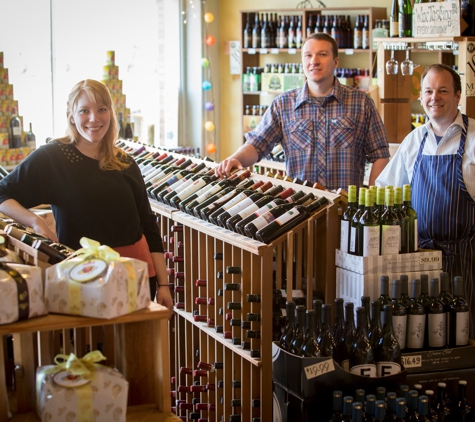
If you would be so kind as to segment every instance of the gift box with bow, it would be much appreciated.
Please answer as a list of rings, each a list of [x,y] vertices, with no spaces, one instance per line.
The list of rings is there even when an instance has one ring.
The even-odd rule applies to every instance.
[[[46,314],[47,310],[43,298],[43,286],[41,268],[28,265],[0,262],[0,324],[5,324]]]
[[[56,365],[51,365],[39,367],[36,374],[37,412],[42,422],[126,422],[126,416],[129,384],[117,370],[99,364],[99,362],[106,359],[101,352],[96,350],[87,354],[81,359],[72,354],[68,355],[57,355],[55,359]]]
[[[145,308],[150,304],[150,293],[147,263],[136,259],[120,257],[119,253],[109,247],[87,238],[82,238],[80,242],[83,247],[75,252],[67,260],[46,269],[45,301],[48,312],[75,315],[79,315],[109,319]]]

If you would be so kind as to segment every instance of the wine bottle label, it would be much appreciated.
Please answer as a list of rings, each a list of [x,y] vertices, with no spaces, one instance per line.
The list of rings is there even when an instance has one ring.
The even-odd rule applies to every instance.
[[[340,363],[341,368],[347,372],[349,372],[349,360],[347,359],[343,360]]]
[[[397,22],[391,21],[390,26],[390,37],[395,37],[399,36],[399,23]]]
[[[236,194],[236,191],[232,190],[223,196],[220,196],[220,199],[219,199],[208,206],[207,209],[210,215],[214,210],[215,210],[225,203]]]
[[[400,232],[400,226],[394,226],[382,225],[381,236],[381,255],[399,254]]]
[[[456,346],[463,346],[468,344],[469,334],[469,311],[465,312],[456,312],[455,342]]]
[[[255,227],[258,230],[274,221],[275,217],[271,212],[267,212],[254,220],[252,223]]]
[[[199,179],[195,181],[186,189],[185,189],[176,196],[181,200],[182,200],[191,195],[195,192],[199,190],[201,188],[206,185],[206,181],[202,179]]]
[[[18,125],[18,127],[14,127],[12,128],[12,132],[14,136],[21,136],[21,129]]]
[[[406,346],[411,349],[419,349],[423,347],[424,341],[425,326],[425,322],[426,314],[422,315],[408,315],[407,334],[407,342]]]
[[[275,222],[279,224],[281,226],[290,221],[296,218],[300,215],[302,214],[297,208],[293,208],[295,209],[290,210],[275,220]]]
[[[360,365],[354,365],[354,366],[350,368],[350,373],[360,376],[371,377],[376,377],[377,375],[377,368],[375,364],[362,364]]]
[[[234,198],[227,203],[222,207],[222,210],[225,212],[232,208],[234,206],[239,202],[248,197],[247,196],[247,195],[242,192],[241,192]]]
[[[170,189],[169,187],[169,192],[172,192],[172,190],[177,194],[188,188],[193,182],[193,180],[185,178],[181,180],[182,183],[178,186],[173,189]]]
[[[181,178],[164,189],[165,192],[169,193],[176,190],[178,187],[183,185],[189,179],[185,176],[186,177],[181,177]]]
[[[255,212],[254,211],[254,216],[259,217],[263,215],[269,211],[271,209],[276,207],[278,205],[273,201],[271,201],[271,202],[265,205]]]
[[[241,211],[245,209],[250,205],[254,203],[252,199],[250,197],[246,197],[246,198],[242,200],[231,208],[228,209],[228,211],[229,217],[233,217]]]
[[[246,218],[254,212],[258,210],[258,206],[254,203],[253,203],[250,205],[245,209],[244,209],[237,214],[242,218],[240,219],[242,219]]]
[[[385,361],[381,361],[376,364],[377,366],[377,375],[378,377],[382,377],[396,374],[400,373],[402,369],[400,364],[393,362]]]
[[[439,314],[428,314],[428,323],[427,327],[428,331],[428,341],[429,347],[444,347],[446,344],[446,313]]]
[[[199,205],[207,199],[214,195],[222,189],[222,187],[217,184],[213,185],[211,185],[198,196],[195,200]]]
[[[363,226],[363,256],[378,256],[380,252],[380,226]]]
[[[349,230],[350,228],[349,221],[346,221],[342,220],[341,223],[340,250],[345,253],[348,253],[348,247],[349,241],[348,243],[349,237]]]
[[[351,227],[350,232],[349,252],[355,253],[356,251],[356,227]]]
[[[405,348],[406,346],[406,333],[407,319],[407,315],[398,316],[394,315],[392,316],[393,324],[393,329],[396,337],[400,346],[401,350]]]

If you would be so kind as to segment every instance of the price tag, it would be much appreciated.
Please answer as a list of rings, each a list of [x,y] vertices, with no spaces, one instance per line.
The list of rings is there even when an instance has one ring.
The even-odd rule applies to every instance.
[[[297,52],[298,51],[294,48],[289,48],[288,50],[288,54],[296,54]]]
[[[328,359],[326,360],[310,366],[305,367],[304,369],[307,380],[312,379],[325,374],[331,372],[335,370],[334,364],[332,359]]]
[[[261,48],[259,51],[260,54],[267,54],[268,52],[269,51],[265,48]]]
[[[270,51],[271,54],[279,54],[279,49],[275,48],[272,48]]]
[[[252,48],[250,48],[247,50],[248,54],[256,54],[256,49]]]
[[[344,53],[346,54],[344,55],[353,55],[354,53],[354,49],[345,49]]]
[[[401,357],[401,361],[404,367],[406,368],[410,368],[421,367],[422,365],[422,359],[421,355],[416,355],[418,356],[403,356]]]

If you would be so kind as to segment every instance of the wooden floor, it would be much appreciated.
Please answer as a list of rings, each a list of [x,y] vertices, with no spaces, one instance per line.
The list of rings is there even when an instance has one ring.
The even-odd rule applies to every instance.
[[[171,413],[164,413],[160,412],[151,405],[142,405],[138,406],[133,406],[128,408],[126,422],[181,422],[181,419]],[[9,419],[9,422],[40,422],[40,419],[34,411],[29,413],[20,415],[14,415],[12,419]]]

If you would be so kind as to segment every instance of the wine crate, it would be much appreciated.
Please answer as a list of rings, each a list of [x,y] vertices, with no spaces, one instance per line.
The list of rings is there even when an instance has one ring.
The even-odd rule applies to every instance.
[[[406,353],[402,353],[402,357],[403,363],[408,373],[420,373],[453,370],[464,368],[475,368],[475,342],[469,339],[469,344],[463,347],[439,349],[437,350],[426,350],[418,352]]]
[[[442,267],[442,252],[437,250],[421,250],[413,253],[373,256],[366,257],[351,255],[342,251],[337,248],[335,260],[337,266],[360,274],[375,274],[402,273],[414,271],[423,271],[440,270]]]
[[[429,271],[418,271],[394,273],[365,274],[365,275],[337,267],[336,270],[336,296],[344,299],[345,302],[353,302],[356,306],[360,306],[361,296],[370,296],[371,300],[377,299],[380,295],[380,279],[381,275],[388,275],[390,281],[397,279],[399,279],[402,274],[406,274],[408,276],[408,280],[419,279],[421,274],[428,274],[429,280],[433,278],[439,278],[441,270]]]

